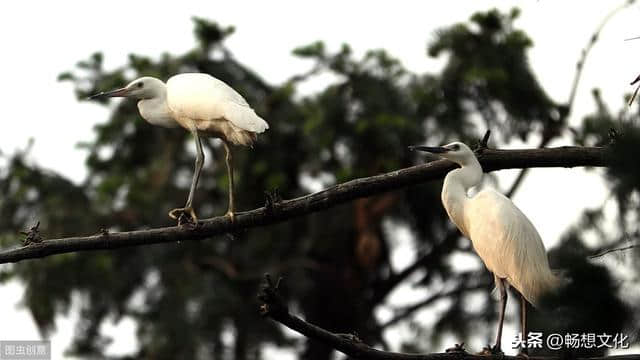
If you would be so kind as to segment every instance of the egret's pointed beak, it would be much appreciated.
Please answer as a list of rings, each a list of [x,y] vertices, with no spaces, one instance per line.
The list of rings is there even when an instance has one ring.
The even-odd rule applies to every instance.
[[[439,154],[446,153],[450,151],[450,149],[445,147],[438,147],[418,146],[408,146],[409,150],[414,151],[419,151],[428,152],[434,154]]]
[[[97,94],[95,94],[87,98],[89,100],[98,98],[113,97],[126,97],[131,89],[124,87],[125,88],[121,88],[105,92],[101,92]]]

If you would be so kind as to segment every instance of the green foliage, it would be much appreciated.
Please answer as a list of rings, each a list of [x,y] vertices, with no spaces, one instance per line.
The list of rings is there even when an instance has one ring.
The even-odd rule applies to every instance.
[[[497,316],[487,288],[483,311],[469,311],[465,305],[476,292],[464,290],[491,281],[489,272],[459,273],[451,263],[452,254],[472,252],[468,241],[459,238],[439,204],[440,184],[426,184],[362,200],[282,224],[203,241],[103,252],[70,254],[17,264],[2,276],[20,278],[27,286],[25,302],[43,333],[52,330],[54,315],[68,311],[73,293],[80,296],[81,315],[70,354],[101,357],[109,341],[98,330],[105,321],[130,317],[137,321],[140,349],[134,358],[216,358],[259,359],[264,344],[301,349],[277,326],[258,317],[255,295],[262,273],[286,274],[286,294],[309,321],[333,331],[355,333],[368,344],[381,344],[383,328],[373,313],[399,284],[418,278],[413,284],[437,292],[445,282],[460,290],[458,295],[447,297],[448,305],[432,328],[414,325],[415,337],[406,340],[405,348],[431,351],[444,333],[451,332],[463,339],[472,336],[470,324],[488,324]],[[513,25],[518,13],[502,14],[494,10],[474,15],[470,24],[457,24],[439,31],[429,49],[430,56],[447,56],[442,74],[413,74],[383,49],[371,51],[356,59],[348,45],[331,54],[320,41],[295,49],[294,54],[314,62],[312,72],[294,76],[280,87],[268,84],[234,58],[223,42],[234,31],[203,19],[194,19],[197,48],[181,56],[165,54],[158,59],[132,54],[124,67],[108,72],[102,68],[103,56],[100,52],[77,64],[77,70],[60,74],[60,80],[74,82],[78,98],[122,86],[137,76],[148,75],[165,79],[178,72],[197,71],[211,74],[237,89],[271,126],[252,149],[238,149],[234,155],[238,209],[250,209],[264,204],[264,191],[277,190],[284,199],[308,193],[307,180],[326,185],[409,166],[424,161],[406,150],[407,145],[422,143],[436,144],[455,139],[475,142],[489,126],[503,143],[516,138],[526,139],[537,130],[548,136],[564,122],[563,107],[548,98],[529,67],[526,52],[533,42]],[[121,101],[107,122],[96,126],[96,141],[81,144],[89,153],[86,162],[90,174],[83,184],[75,184],[26,162],[24,153],[15,154],[0,177],[0,238],[18,244],[16,233],[39,219],[47,237],[96,233],[102,228],[121,230],[171,225],[166,211],[185,202],[193,163],[193,144],[185,130],[153,127],[141,120],[133,101]],[[206,142],[207,155],[215,164],[204,168],[194,201],[199,215],[209,217],[226,211],[226,179],[219,142]],[[389,263],[396,236],[382,225],[390,223],[410,229],[419,261],[405,275]],[[298,83],[323,72],[339,79],[315,95],[302,97],[295,92]],[[305,343],[301,355],[307,359],[328,359],[332,352],[317,342]],[[584,122],[597,132],[603,116]],[[232,334],[232,344],[222,340]],[[611,180],[620,176],[612,169]],[[594,135],[584,130],[584,139]]]
[[[636,152],[637,145],[640,141],[640,115],[637,104],[632,104],[629,109],[623,109],[617,113],[613,113],[604,103],[598,90],[594,90],[593,95],[596,106],[595,113],[585,118],[578,128],[572,129],[575,141],[580,144],[589,145],[608,146],[610,150],[609,154],[612,164],[607,170],[606,175],[611,197],[615,199],[617,210],[614,220],[618,225],[616,231],[608,230],[605,218],[605,204],[585,213],[582,220],[581,234],[596,233],[599,239],[599,244],[594,253],[604,249],[637,245],[625,253],[627,257],[634,259],[640,256],[640,230],[637,219],[640,218],[640,168],[637,161]],[[632,260],[629,271],[640,271],[640,263]],[[629,301],[638,300],[634,298]]]
[[[548,127],[562,120],[561,113],[562,107],[554,104],[548,97],[530,70],[525,52],[533,43],[523,31],[514,29],[513,23],[519,13],[515,10],[506,16],[495,9],[485,13],[478,13],[473,16],[470,24],[460,24],[438,31],[437,38],[428,48],[429,56],[438,56],[446,53],[449,57],[441,78],[443,95],[441,100],[445,105],[441,116],[448,121],[441,122],[463,127],[473,126],[469,118],[460,115],[468,111],[465,107],[471,107],[483,117],[486,127],[494,128],[498,127],[497,120],[500,116],[507,116],[505,123],[506,129],[505,140],[512,136],[517,136],[525,141],[537,123]]]

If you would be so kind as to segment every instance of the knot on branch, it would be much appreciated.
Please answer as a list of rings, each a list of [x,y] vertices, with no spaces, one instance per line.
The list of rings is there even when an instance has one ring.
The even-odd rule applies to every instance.
[[[270,275],[268,273],[264,275],[265,279],[257,298],[263,302],[260,306],[259,310],[261,315],[271,317],[275,319],[282,315],[288,314],[289,310],[285,300],[279,293],[279,289],[282,280],[281,276],[274,285]]]
[[[464,347],[464,342],[463,342],[459,344],[457,343],[452,347],[445,350],[446,353],[454,353],[467,354],[467,352],[465,348]]]
[[[20,232],[21,234],[26,236],[22,241],[23,246],[27,246],[34,243],[40,243],[42,242],[42,238],[40,234],[39,225],[40,227],[40,221],[38,221],[35,225],[30,228],[27,232],[22,231]]]
[[[270,190],[264,192],[265,196],[265,210],[268,215],[274,215],[277,210],[277,205],[282,202],[282,198],[277,188]]]
[[[352,343],[359,344],[364,344],[364,342],[359,338],[357,333],[353,332],[355,333],[340,333],[334,334],[337,336]]]

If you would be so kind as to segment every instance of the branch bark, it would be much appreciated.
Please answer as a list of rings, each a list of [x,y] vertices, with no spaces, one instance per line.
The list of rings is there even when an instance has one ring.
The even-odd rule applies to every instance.
[[[249,211],[237,213],[233,222],[226,217],[217,217],[204,220],[196,226],[170,227],[114,233],[102,232],[96,235],[43,240],[29,245],[0,252],[0,264],[71,252],[103,250],[180,241],[199,240],[213,236],[282,222],[292,218],[320,211],[355,199],[369,196],[441,178],[457,165],[445,160],[440,160],[370,177],[362,178],[335,185],[319,192],[288,200],[267,202],[266,206]],[[505,150],[483,149],[478,158],[485,172],[503,169],[542,167],[606,166],[609,162],[606,149],[598,147],[561,147],[557,148],[524,150]]]
[[[309,338],[323,342],[328,346],[345,354],[355,359],[376,360],[494,360],[523,360],[520,356],[497,355],[481,355],[471,354],[464,351],[450,351],[443,353],[417,354],[411,354],[383,351],[370,347],[358,339],[357,335],[347,334],[336,334],[312,324],[290,313],[285,301],[279,293],[280,279],[274,285],[267,273],[265,283],[258,297],[263,303],[260,307],[261,314]],[[581,358],[591,360],[640,360],[640,355],[619,355],[613,356]],[[528,360],[563,360],[561,356],[546,357],[530,356]]]

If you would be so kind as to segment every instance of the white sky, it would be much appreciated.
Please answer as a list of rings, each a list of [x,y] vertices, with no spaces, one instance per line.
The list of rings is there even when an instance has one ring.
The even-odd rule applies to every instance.
[[[104,51],[107,69],[123,65],[129,53],[157,56],[164,52],[181,54],[194,46],[192,15],[203,17],[236,27],[236,32],[226,43],[237,59],[276,85],[291,75],[308,69],[310,64],[290,56],[292,48],[323,39],[330,49],[336,49],[343,43],[349,43],[358,55],[371,48],[384,48],[415,72],[437,72],[440,62],[425,57],[426,44],[435,29],[468,19],[474,11],[496,7],[505,10],[518,5],[523,11],[516,25],[526,31],[535,43],[530,55],[532,65],[546,91],[557,101],[566,101],[575,71],[575,63],[595,28],[607,13],[623,1],[562,2],[545,0],[501,1],[483,1],[477,0],[438,2],[400,1],[389,2],[359,1],[325,1],[321,4],[297,1],[258,2],[240,1],[183,1],[165,4],[149,1],[72,2],[68,1],[46,2],[36,1],[4,2],[0,4],[0,31],[3,48],[0,67],[5,70],[0,90],[3,111],[0,150],[6,154],[25,146],[29,138],[35,138],[31,161],[81,182],[85,175],[84,162],[85,153],[74,148],[78,142],[94,139],[92,128],[96,123],[107,121],[108,110],[95,104],[75,101],[70,82],[59,83],[55,79],[60,72],[73,69],[76,62],[85,59],[95,51]],[[514,200],[537,226],[548,247],[553,246],[562,232],[575,221],[583,208],[598,206],[607,195],[599,172],[585,172],[580,169],[544,169],[532,171]],[[604,98],[614,111],[622,107],[622,94],[631,90],[628,84],[640,71],[635,61],[640,42],[623,42],[625,38],[640,35],[637,23],[639,7],[634,6],[619,14],[608,24],[587,61],[571,121],[573,125],[595,108],[589,91],[596,86],[602,89]],[[0,317],[5,325],[0,328],[0,340],[39,338],[29,314],[15,308],[23,289],[15,282],[0,288]],[[60,318],[60,332],[52,338],[55,358],[61,358],[72,331],[72,321]],[[134,326],[127,323],[120,332],[118,349],[131,349]],[[515,172],[506,170],[502,184],[509,184]],[[552,145],[568,144],[560,140]]]

